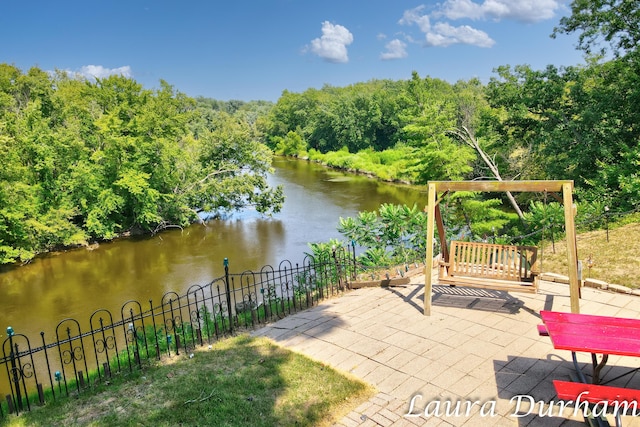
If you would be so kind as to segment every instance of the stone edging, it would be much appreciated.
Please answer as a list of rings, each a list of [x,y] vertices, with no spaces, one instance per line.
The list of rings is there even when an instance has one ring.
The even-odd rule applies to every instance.
[[[621,285],[609,283],[598,279],[589,278],[589,279],[582,280],[582,284],[581,286],[619,293],[640,296],[640,289],[634,289]],[[553,273],[544,273],[539,276],[540,280],[552,282],[568,284],[569,282],[569,277]]]

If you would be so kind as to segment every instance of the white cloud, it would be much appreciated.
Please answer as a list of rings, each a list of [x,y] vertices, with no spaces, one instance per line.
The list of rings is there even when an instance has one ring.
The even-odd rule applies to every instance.
[[[423,6],[419,6],[413,9],[407,10],[404,12],[403,17],[398,21],[402,25],[408,25],[417,24],[421,31],[427,33],[430,29],[431,25],[429,16],[421,14],[425,7],[424,4]]]
[[[441,9],[435,14],[445,16],[450,20],[463,19],[481,20],[483,19],[498,20],[508,19],[523,22],[536,22],[552,18],[554,17],[556,10],[560,8],[560,3],[556,0],[485,0],[479,3],[474,2],[470,0],[447,0],[441,5]]]
[[[421,41],[417,40],[410,35],[409,34],[405,34],[403,37],[410,43],[417,44],[421,43],[419,42]]]
[[[426,42],[428,46],[446,47],[453,44],[465,44],[488,48],[494,45],[495,41],[489,37],[487,33],[465,25],[464,26],[454,27],[447,23],[440,22],[435,24],[432,31],[426,33]]]
[[[398,24],[410,26],[416,24],[425,36],[426,46],[436,46],[445,47],[454,44],[464,44],[482,47],[491,47],[496,43],[486,32],[479,30],[468,25],[454,26],[448,21],[467,19],[476,21],[481,20],[489,20],[497,22],[504,20],[509,20],[532,23],[553,18],[561,5],[561,1],[557,0],[445,0],[428,9],[430,10],[427,14],[426,6],[422,5],[404,12]]]
[[[348,57],[347,46],[351,44],[354,39],[352,34],[346,27],[339,25],[334,25],[327,21],[322,23],[322,36],[311,41],[310,51],[329,62],[340,63],[344,63],[348,62]]]
[[[441,5],[441,9],[434,14],[438,16],[444,16],[451,20],[464,19],[466,18],[474,20],[482,19],[485,16],[481,5],[470,0],[447,0]]]
[[[380,55],[380,59],[385,60],[400,59],[404,58],[408,56],[406,49],[407,44],[398,39],[394,39],[389,42],[385,46],[386,51]]]
[[[424,5],[419,7],[405,11],[402,18],[399,23],[405,25],[417,24],[422,32],[425,34],[426,45],[430,46],[445,47],[454,44],[465,44],[483,47],[492,47],[496,42],[486,33],[480,30],[475,29],[467,25],[455,27],[445,22],[437,22],[432,25],[429,15],[421,15],[424,9]],[[460,3],[469,2],[466,0],[460,0]],[[434,16],[438,16],[437,12]]]
[[[87,65],[81,67],[80,70],[73,72],[73,74],[81,76],[91,80],[98,78],[103,78],[107,77],[111,75],[121,75],[128,78],[132,77],[133,75],[132,71],[130,66],[124,66],[117,68],[110,69],[104,67],[100,65]]]

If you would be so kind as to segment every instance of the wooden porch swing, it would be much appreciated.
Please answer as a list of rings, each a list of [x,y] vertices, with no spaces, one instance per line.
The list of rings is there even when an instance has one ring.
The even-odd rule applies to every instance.
[[[434,236],[434,222],[437,226],[443,258],[439,263],[438,282],[445,284],[515,292],[537,292],[539,275],[537,251],[537,247],[453,241],[449,248],[446,241],[445,231],[439,204],[442,199],[437,197],[438,193],[446,194],[453,191],[494,192],[542,192],[561,193],[564,206],[569,272],[571,311],[578,314],[580,293],[573,203],[572,199],[573,181],[544,180],[546,181],[432,181],[428,183],[427,228],[427,242]],[[433,245],[428,244],[425,265],[425,281],[424,314],[431,315]]]
[[[539,263],[537,253],[537,247],[531,246],[498,244],[482,242],[451,241],[449,250],[443,250],[443,260],[438,263],[439,270],[438,281],[447,284],[498,290],[536,293],[538,288]],[[446,245],[441,235],[442,245]]]

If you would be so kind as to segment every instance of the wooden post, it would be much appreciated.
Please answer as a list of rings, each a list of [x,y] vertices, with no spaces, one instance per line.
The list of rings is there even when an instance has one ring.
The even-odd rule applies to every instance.
[[[580,313],[580,308],[579,302],[580,296],[580,284],[578,278],[578,271],[577,244],[575,231],[574,210],[572,196],[572,183],[565,183],[562,185],[563,193],[563,199],[565,219],[565,225],[568,261],[569,273],[570,301],[572,313]]]
[[[426,246],[426,251],[425,268],[424,272],[425,276],[424,299],[424,316],[431,316],[432,296],[432,267],[434,254],[433,253],[434,222],[436,202],[436,185],[432,183],[428,183],[427,223]]]

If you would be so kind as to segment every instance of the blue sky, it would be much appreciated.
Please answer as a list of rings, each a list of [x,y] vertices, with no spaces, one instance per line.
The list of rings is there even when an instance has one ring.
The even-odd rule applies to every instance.
[[[444,0],[440,1],[374,0],[242,0],[214,1],[116,0],[89,2],[61,1],[2,1],[0,17],[0,62],[12,64],[26,72],[32,65],[47,70],[64,70],[85,75],[102,77],[114,72],[130,76],[149,89],[157,87],[161,78],[188,96],[203,96],[221,100],[238,99],[247,101],[257,99],[276,101],[284,90],[299,92],[325,85],[342,86],[374,79],[409,80],[412,72],[453,82],[477,77],[486,83],[494,74],[493,69],[501,65],[527,64],[538,70],[550,65],[563,66],[585,63],[582,54],[575,49],[577,37],[561,35],[551,40],[550,35],[561,17],[570,14],[566,0]]]

